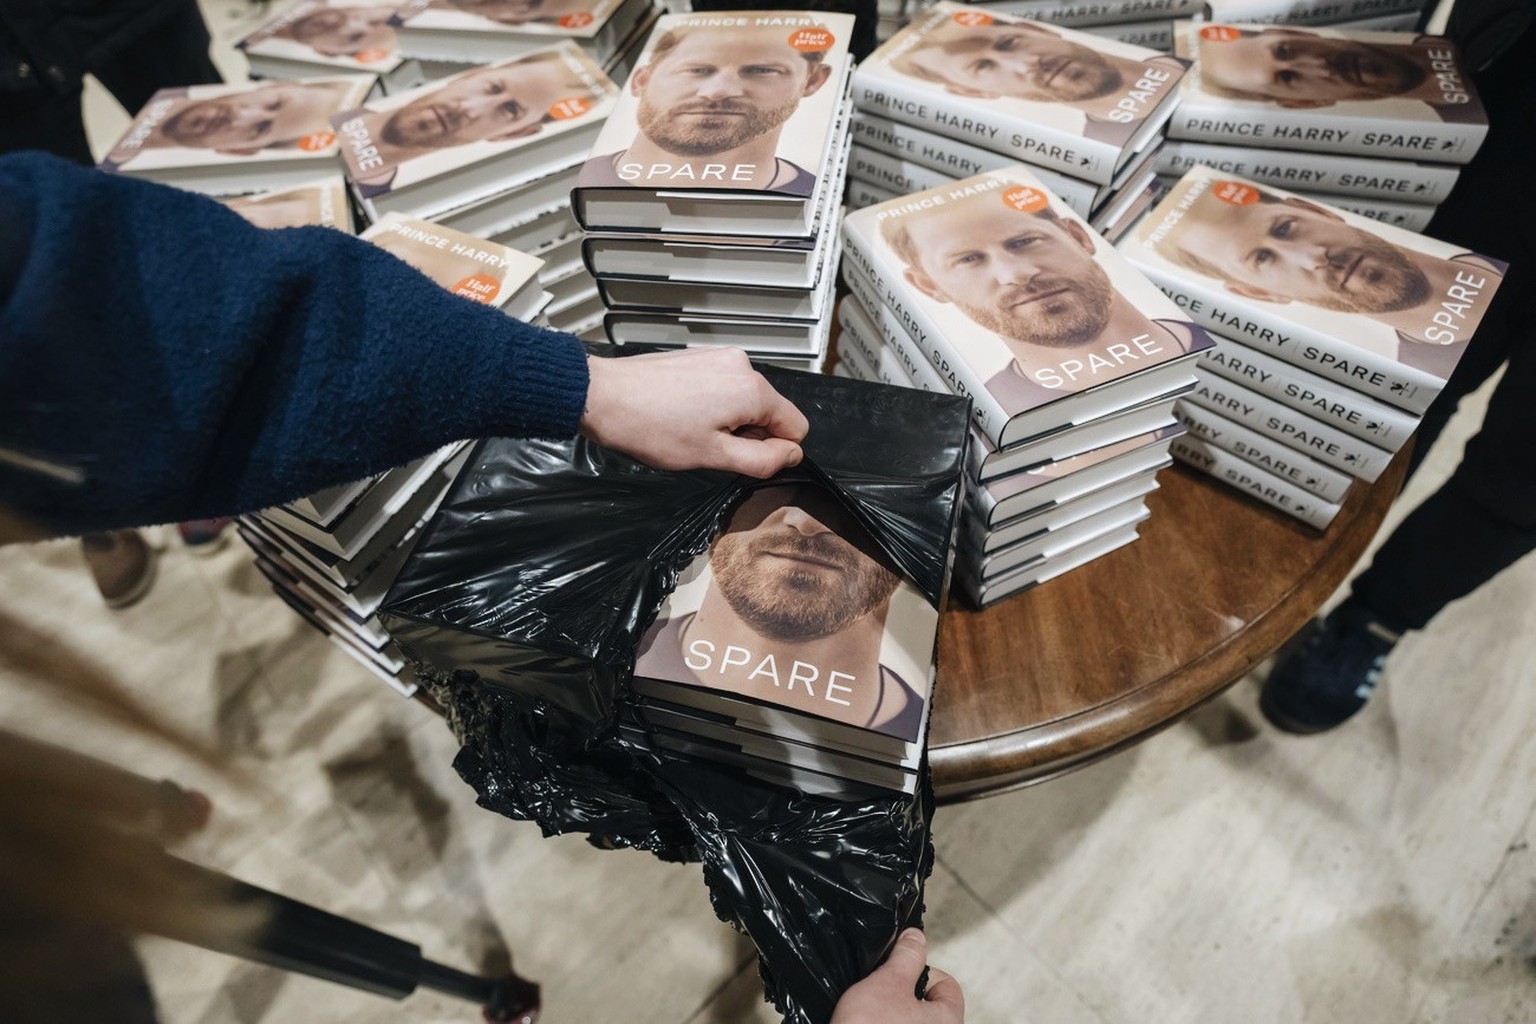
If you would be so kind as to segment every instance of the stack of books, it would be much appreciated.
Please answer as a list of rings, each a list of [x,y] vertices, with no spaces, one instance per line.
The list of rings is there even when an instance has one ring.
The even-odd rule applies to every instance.
[[[1204,0],[979,0],[977,5],[991,11],[1068,28],[1120,42],[1167,52],[1172,52],[1172,32],[1174,19],[1200,15],[1206,7]]]
[[[417,217],[544,259],[548,268],[542,282],[556,297],[548,311],[551,327],[594,334],[600,314],[595,282],[573,260],[579,228],[571,214],[570,190],[620,90],[582,48],[568,40],[392,95],[339,114],[332,121],[341,141],[347,177],[367,220],[374,223],[392,212]]]
[[[925,743],[939,612],[918,589],[887,565],[880,546],[833,494],[817,484],[774,482],[750,493],[731,513],[711,547],[687,566],[638,645],[631,688],[644,698],[640,710],[650,745],[733,766],[759,778],[811,793],[852,799],[871,788],[914,794]],[[812,519],[824,529],[803,526]]]
[[[258,566],[282,599],[365,667],[408,695],[415,691],[415,680],[376,615],[390,586],[467,455],[467,443],[456,443],[407,465],[240,519],[238,530],[256,554]],[[539,259],[426,222],[392,213],[361,236],[417,268],[443,287],[467,299],[495,307],[519,319],[535,321],[548,297],[538,283]]]
[[[854,212],[845,219],[843,275],[852,293],[840,309],[839,359],[866,377],[971,397],[974,423],[968,502],[954,577],[981,606],[1049,579],[1133,540],[1177,427],[1173,404],[1195,384],[1193,361],[1213,345],[1210,338],[1022,164]]]
[[[1375,480],[1408,437],[1455,367],[1503,279],[1504,263],[1206,167],[1191,170],[1121,244],[1122,253],[1175,300],[1188,315],[1218,336],[1218,346],[1198,365],[1199,384],[1177,409],[1189,433],[1173,444],[1175,457],[1318,529],[1333,521],[1352,479]]]
[[[299,0],[268,19],[235,45],[246,54],[251,78],[280,79],[360,71],[376,74],[382,92],[398,91],[421,83],[420,67],[402,57],[391,21],[395,8],[369,0]]]
[[[870,205],[1022,161],[1072,209],[1109,238],[1128,226],[1156,197],[1154,162],[1188,62],[1148,48],[1119,42],[996,11],[996,6],[969,7],[942,1],[921,15],[862,63],[854,76],[855,142],[849,164],[851,207]]]
[[[401,52],[430,80],[464,71],[468,65],[496,63],[568,40],[581,48],[591,59],[619,81],[626,77],[616,69],[638,49],[658,13],[651,0],[408,0],[394,9],[393,21]]]
[[[575,215],[585,232],[584,257],[602,292],[606,335],[615,344],[740,347],[759,359],[809,371],[820,367],[827,351],[836,263],[836,229],[847,156],[850,15],[799,11],[743,11],[662,16],[646,45],[624,95],[611,113],[571,195]]]
[[[226,206],[258,227],[271,228],[306,226],[325,226],[337,228],[349,234],[353,233],[351,212],[345,181],[339,172],[291,188],[254,193],[222,200]]]
[[[1409,231],[1422,231],[1487,133],[1486,116],[1454,47],[1443,37],[1321,28],[1278,27],[1253,24],[1182,22],[1178,31],[1177,52],[1195,63],[1182,82],[1182,99],[1169,127],[1169,140],[1158,159],[1158,173],[1174,180],[1195,165],[1210,165],[1234,176],[1278,186]]]
[[[376,76],[356,74],[294,80],[168,88],[155,93],[99,165],[105,171],[121,173],[216,196],[279,190],[303,184],[337,169],[340,143],[330,121],[334,114],[361,104],[375,86]]]

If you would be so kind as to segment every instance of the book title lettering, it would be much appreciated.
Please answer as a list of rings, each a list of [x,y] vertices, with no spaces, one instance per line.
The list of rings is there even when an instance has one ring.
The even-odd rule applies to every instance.
[[[774,655],[768,654],[757,660],[749,649],[736,645],[726,645],[723,651],[718,651],[717,645],[710,641],[700,639],[689,642],[685,665],[696,673],[715,671],[724,676],[731,669],[753,668],[745,677],[746,682],[761,681],[792,693],[798,684],[804,688],[808,697],[850,708],[852,703],[837,694],[853,694],[855,689],[843,683],[857,683],[856,675],[834,670],[823,674],[819,667],[799,660],[793,660],[787,675],[782,675]],[[814,686],[819,681],[824,682],[823,694],[819,699]]]

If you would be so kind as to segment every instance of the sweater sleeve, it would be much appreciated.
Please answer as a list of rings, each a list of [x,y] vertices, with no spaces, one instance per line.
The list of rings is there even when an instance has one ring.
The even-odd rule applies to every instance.
[[[383,250],[329,228],[258,229],[208,197],[78,167],[38,153],[0,157],[0,506],[61,534],[221,515],[266,507],[399,465],[456,439],[485,436],[572,436],[582,414],[588,380],[584,350],[573,336],[536,328],[449,293]]]

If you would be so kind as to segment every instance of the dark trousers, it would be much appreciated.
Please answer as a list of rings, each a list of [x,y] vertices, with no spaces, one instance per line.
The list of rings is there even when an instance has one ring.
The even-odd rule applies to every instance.
[[[1477,81],[1490,114],[1490,136],[1430,225],[1428,233],[1474,251],[1509,261],[1510,271],[1457,369],[1425,417],[1416,441],[1415,469],[1464,396],[1488,380],[1502,366],[1506,369],[1491,397],[1485,419],[1450,479],[1399,525],[1352,586],[1353,597],[1376,613],[1385,626],[1398,630],[1421,629],[1448,603],[1470,593],[1536,547],[1536,316],[1536,203],[1528,193],[1536,175],[1536,88],[1529,76],[1536,50],[1536,34],[1530,32]]]
[[[132,38],[100,43],[84,42],[87,68],[131,115],[137,113],[157,90],[167,87],[217,83],[223,80],[209,57],[210,36],[196,3],[187,1]],[[86,165],[94,162],[85,133],[80,90],[62,95],[40,88],[32,91],[0,94],[0,153],[26,149],[42,149]]]

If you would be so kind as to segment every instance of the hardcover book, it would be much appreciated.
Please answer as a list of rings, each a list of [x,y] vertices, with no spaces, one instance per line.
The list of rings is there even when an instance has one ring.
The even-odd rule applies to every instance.
[[[1242,24],[1188,22],[1180,27],[1175,52],[1195,63],[1181,85],[1181,100],[1167,130],[1171,138],[1236,143],[1254,146],[1464,164],[1472,158],[1487,132],[1487,116],[1456,51],[1443,37]]]
[[[373,75],[340,75],[280,82],[254,82],[169,88],[156,92],[99,165],[103,170],[127,174],[217,196],[288,188],[316,178],[335,167],[339,144],[330,119],[335,113],[360,104],[374,84]]]
[[[997,0],[986,4],[987,9],[997,9],[1018,17],[1074,27],[1132,22],[1139,20],[1186,18],[1201,14],[1205,7],[1205,0]]]
[[[891,763],[914,763],[923,746],[936,647],[939,610],[887,563],[886,555],[836,497],[815,484],[764,485],[748,494],[704,553],[686,568],[638,645],[633,686],[639,692],[664,699],[680,689],[715,698],[722,713],[741,713],[742,706],[766,708],[783,717],[792,738],[815,744],[826,737],[869,750]]]
[[[1310,25],[1334,24],[1369,17],[1384,17],[1390,14],[1411,13],[1416,16],[1425,5],[1420,0],[1207,0],[1205,7],[1209,20],[1217,22]]]
[[[613,105],[617,88],[594,61],[574,44],[567,42],[471,70],[350,109],[331,118],[336,133],[340,136],[347,175],[372,220],[394,211],[428,218],[568,167],[589,147]]]
[[[858,66],[852,85],[857,108],[1105,185],[1159,133],[1178,100],[1178,87],[1189,62],[1157,51],[995,12],[989,7],[966,7],[944,1],[929,10]]]
[[[957,558],[957,570],[959,574],[986,580],[1027,567],[1046,564],[1066,551],[1136,525],[1150,516],[1145,504],[1145,495],[1157,489],[1156,480],[1142,481],[1139,492],[1118,503],[1002,546],[984,553],[968,544],[973,535],[968,534]]]
[[[647,238],[614,234],[589,234],[584,239],[581,253],[590,271],[596,278],[611,277],[684,281],[709,284],[813,289],[820,280],[838,233],[828,229],[809,239],[737,239],[728,244],[703,236],[662,236]]]
[[[995,526],[988,526],[978,512],[968,518],[968,545],[977,554],[986,555],[1021,542],[1038,538],[1084,518],[1148,495],[1158,487],[1156,473],[1173,461],[1162,444],[1159,456],[1149,468],[1087,491],[1067,501],[1062,501]],[[1168,434],[1177,434],[1177,430],[1169,427]]]
[[[973,416],[981,431],[999,450],[1127,406],[1127,391],[1156,395],[1177,390],[1187,376],[1187,362],[1213,345],[1209,337],[1022,167],[979,176],[857,211],[843,223],[845,277],[874,291],[865,304],[872,310],[884,307],[957,393],[973,399]]]
[[[1251,497],[1319,530],[1325,529],[1337,515],[1341,506],[1323,500],[1301,487],[1291,483],[1204,439],[1185,434],[1174,441],[1170,450],[1174,459],[1200,472],[1226,483]]]
[[[1081,31],[1129,44],[1148,48],[1167,53],[1173,52],[1174,42],[1175,20],[1125,22],[1081,27]]]
[[[1278,442],[1260,432],[1194,403],[1181,401],[1174,412],[1187,433],[1231,452],[1289,482],[1305,489],[1327,502],[1337,503],[1342,501],[1353,481],[1350,475],[1325,465]]]
[[[1054,549],[1049,556],[988,577],[982,577],[970,572],[956,571],[956,582],[978,607],[985,608],[1006,597],[1034,588],[1136,541],[1139,523],[1146,518],[1144,514],[1136,521],[1076,545]]]
[[[401,52],[414,58],[482,63],[500,61],[568,38],[600,62],[611,56],[639,21],[652,10],[649,0],[433,0],[407,0],[397,8],[394,19]]]
[[[620,102],[615,107],[579,177],[572,199],[575,216],[589,230],[811,237],[825,196],[842,185],[839,169],[847,134],[846,86],[853,16],[831,12],[749,11],[662,16],[657,23]]]
[[[338,173],[290,188],[223,199],[224,204],[258,227],[271,228],[310,226],[335,227],[350,234],[352,230],[351,211],[343,178]]]
[[[500,309],[516,319],[527,320],[537,314],[544,298],[538,275],[543,262],[532,256],[433,223],[392,213],[359,236],[398,257],[455,295]]]
[[[1460,173],[1459,165],[1384,159],[1363,159],[1353,156],[1291,151],[1169,139],[1160,150],[1155,167],[1158,174],[1178,178],[1195,166],[1204,165],[1234,176],[1264,184],[1330,195],[1396,200],[1407,203],[1437,204],[1448,196]]]
[[[824,270],[819,285],[811,290],[704,284],[699,283],[603,278],[596,282],[606,305],[613,311],[666,312],[691,315],[781,319],[821,323],[829,318],[836,279],[835,274]],[[830,259],[835,263],[838,254],[835,247]]]
[[[1216,332],[1405,410],[1421,415],[1443,386],[1481,320],[1504,275],[1505,263],[1281,191],[1197,166],[1120,242],[1120,252],[1169,294],[1186,314]]]
[[[400,82],[401,87],[411,84],[400,77],[407,73],[391,21],[396,5],[372,0],[300,0],[269,19],[235,45],[245,53],[252,77],[280,79],[346,71],[362,71],[379,75],[387,83]]]

